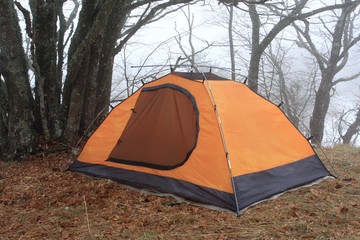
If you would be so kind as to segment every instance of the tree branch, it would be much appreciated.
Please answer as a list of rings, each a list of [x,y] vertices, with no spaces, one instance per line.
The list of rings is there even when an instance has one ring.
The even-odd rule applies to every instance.
[[[304,31],[300,29],[297,25],[293,23],[292,25],[295,29],[297,33],[298,37],[297,45],[305,49],[315,57],[321,70],[321,71],[325,70],[327,63],[328,65],[328,60],[321,55],[316,48],[314,43],[313,42],[309,33],[309,22],[305,20],[304,19],[305,29]],[[306,39],[306,43],[305,43],[300,35],[300,34]]]
[[[262,41],[259,46],[259,52],[263,52],[265,49],[271,42],[276,36],[276,35],[286,27],[294,22],[294,21],[308,18],[309,17],[325,11],[351,6],[353,4],[359,4],[359,0],[352,1],[348,1],[344,3],[331,5],[319,8],[309,12],[305,13],[301,13],[301,11],[305,6],[308,1],[309,0],[301,0],[294,8],[289,14],[282,19],[273,27]]]
[[[125,38],[120,41],[119,45],[114,48],[113,54],[115,55],[119,52],[120,52],[123,47],[127,42],[140,28],[149,23],[149,21],[155,17],[158,12],[170,6],[183,3],[188,3],[192,1],[193,0],[170,0],[170,1],[160,4],[152,8],[148,14],[141,19],[140,18],[134,26],[128,31],[128,33]]]
[[[14,1],[14,3],[17,7],[22,13],[24,17],[26,26],[26,32],[30,39],[33,36],[32,27],[30,13],[30,12],[21,5],[22,4],[17,1]]]
[[[358,73],[353,75],[349,77],[340,78],[333,82],[332,85],[333,86],[341,82],[344,82],[351,81],[359,77],[360,77],[360,72]]]

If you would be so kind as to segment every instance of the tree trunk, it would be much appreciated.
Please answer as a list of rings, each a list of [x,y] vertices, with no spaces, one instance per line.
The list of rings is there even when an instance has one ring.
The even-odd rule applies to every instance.
[[[88,124],[82,121],[84,104],[84,98],[86,102],[85,106],[87,109],[85,116],[93,115],[90,110],[92,101],[87,98],[93,94],[95,98],[94,82],[96,81],[97,69],[99,54],[100,44],[102,37],[101,30],[92,36],[91,43],[88,47],[84,46],[84,52],[81,57],[77,61],[81,60],[81,64],[79,68],[73,68],[69,67],[67,78],[64,84],[63,101],[63,113],[66,117],[66,123],[63,135],[65,140],[72,144],[77,138],[82,128],[80,124]],[[70,45],[68,58],[68,62],[74,61],[73,58],[78,58],[77,51],[92,28],[97,16],[99,4],[100,1],[84,1],[82,9],[80,13],[78,26]]]
[[[6,149],[8,144],[8,119],[7,115],[8,109],[8,100],[6,86],[4,82],[2,81],[1,76],[1,72],[0,75],[0,158]]]
[[[343,144],[350,144],[351,142],[352,137],[359,133],[358,132],[360,127],[360,106],[357,112],[355,121],[351,124],[344,135],[342,136],[341,137],[343,141]]]
[[[63,79],[63,71],[64,57],[65,48],[69,40],[73,33],[74,21],[76,19],[78,10],[80,6],[79,2],[74,0],[72,2],[76,5],[75,6],[70,15],[68,19],[66,19],[62,8],[59,8],[58,11],[59,25],[57,47],[58,62],[57,67],[57,72],[56,76],[57,78],[57,82],[59,82],[61,86],[62,85]],[[71,30],[69,34],[68,39],[65,39],[65,34],[66,32],[71,26]],[[62,122],[64,122],[64,118],[62,118]]]
[[[34,148],[37,142],[36,136],[33,127],[32,111],[33,103],[29,81],[27,64],[25,54],[22,45],[22,38],[20,28],[18,23],[19,21],[12,0],[3,0],[0,4],[0,30],[1,34],[0,41],[0,71],[5,80],[8,96],[8,102],[9,106],[8,111],[8,137],[9,145],[8,152],[11,158],[21,154],[31,152]]]
[[[322,74],[319,88],[316,94],[312,118],[310,122],[310,129],[313,137],[317,143],[321,144],[323,138],[325,122],[325,118],[327,113],[330,101],[330,94],[332,87],[345,80],[341,79],[334,81],[335,75],[343,69],[347,61],[350,48],[356,44],[360,39],[360,36],[355,38],[352,31],[348,32],[345,29],[346,23],[350,21],[350,14],[357,8],[358,4],[355,3],[341,9],[341,14],[337,16],[335,27],[332,32],[326,32],[329,33],[322,38],[331,40],[331,47],[326,46],[330,51],[325,54],[320,54],[312,40],[309,29],[309,23],[305,22],[306,27],[304,31],[299,28],[300,27],[295,26],[296,30],[306,39],[308,45],[306,47],[303,39],[299,38],[300,47],[301,46],[305,47],[316,59]],[[353,80],[355,76],[348,78]],[[344,3],[351,3],[351,1],[347,1]],[[320,48],[324,48],[323,44]],[[323,25],[325,29],[327,26]],[[354,24],[352,21],[351,25]]]
[[[110,103],[111,88],[112,80],[112,74],[115,54],[114,51],[116,44],[117,39],[126,20],[126,14],[122,12],[124,6],[118,5],[113,9],[108,19],[104,33],[103,41],[101,49],[101,55],[99,63],[97,79],[96,109],[96,115],[102,112],[100,119],[107,114],[107,108]]]
[[[259,52],[260,51],[259,47],[260,43],[260,26],[261,24],[259,16],[256,9],[256,5],[254,4],[250,4],[249,7],[249,12],[252,23],[252,27],[251,54],[250,62],[248,76],[249,81],[248,84],[249,88],[255,92],[259,91],[258,90],[258,84],[259,68],[261,56],[263,51]]]
[[[248,77],[248,85],[250,89],[257,93],[258,91],[258,84],[259,72],[261,56],[261,53],[254,52],[251,56],[249,68]]]
[[[96,40],[94,40],[90,48],[87,62],[83,64],[76,79],[76,85],[71,89],[75,94],[71,94],[69,110],[67,114],[68,118],[64,136],[67,141],[74,142],[79,135],[83,135],[93,122],[95,117],[102,111],[106,114],[106,111],[103,111],[110,102],[112,75],[114,59],[114,50],[118,36],[125,22],[126,16],[122,11],[124,7],[120,4],[113,7],[104,25],[104,33],[99,34]],[[88,6],[87,9],[90,12],[94,10],[97,7],[94,3],[92,6]],[[87,19],[86,21],[90,25],[85,25],[88,29],[92,27]],[[72,104],[77,101],[76,105]],[[87,31],[82,31],[87,33]]]
[[[35,70],[35,75],[37,84],[35,85],[39,88],[36,92],[36,99],[37,103],[36,106],[45,108],[45,116],[41,116],[42,118],[46,118],[48,126],[51,135],[56,138],[61,135],[60,106],[61,82],[57,77],[57,18],[59,10],[62,7],[63,1],[52,0],[44,2],[45,1],[31,0],[30,2],[33,18],[33,35],[34,53],[33,60],[39,69],[39,72]],[[44,105],[43,107],[41,101],[42,95],[43,93]]]
[[[83,2],[79,18],[78,26],[70,45],[68,57],[68,69],[66,79],[64,83],[63,98],[63,113],[66,117],[68,114],[72,93],[72,89],[76,82],[79,75],[79,71],[81,71],[81,66],[83,58],[87,55],[92,45],[101,37],[102,37],[109,13],[116,5],[118,0],[102,0],[94,1],[88,0]]]
[[[90,53],[88,53],[84,59],[81,67],[81,71],[80,71],[74,86],[73,86],[70,99],[71,98],[66,125],[64,133],[64,137],[69,143],[73,144],[76,140],[79,134],[83,106],[86,83],[87,74],[89,69]]]
[[[95,110],[97,105],[98,100],[96,96],[97,96],[97,86],[98,66],[101,50],[101,42],[102,38],[99,37],[98,42],[94,43],[90,50],[89,69],[88,69],[86,85],[85,89],[84,102],[82,112],[82,118],[80,126],[80,134],[83,134],[89,128],[93,121],[96,116]]]
[[[324,132],[325,120],[327,112],[329,107],[330,101],[330,95],[332,84],[324,80],[322,80],[322,81],[317,92],[316,93],[313,111],[312,113],[312,117],[310,121],[310,131],[312,135],[312,137],[316,140],[313,142],[320,144],[322,143]],[[322,79],[327,79],[326,74],[322,75]]]
[[[233,4],[230,4],[229,9],[228,7],[229,15],[228,33],[229,39],[229,48],[230,52],[231,70],[231,78],[234,82],[235,80],[235,54],[233,38],[233,18],[234,8]]]

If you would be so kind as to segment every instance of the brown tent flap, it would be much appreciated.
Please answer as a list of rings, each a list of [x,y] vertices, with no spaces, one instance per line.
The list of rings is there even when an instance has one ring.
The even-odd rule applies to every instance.
[[[196,146],[199,130],[199,112],[196,103],[195,98],[185,89],[173,84],[165,84],[153,87],[143,88],[136,102],[135,106],[122,134],[109,156],[108,161],[125,164],[149,167],[152,168],[166,170],[175,168],[184,164]]]

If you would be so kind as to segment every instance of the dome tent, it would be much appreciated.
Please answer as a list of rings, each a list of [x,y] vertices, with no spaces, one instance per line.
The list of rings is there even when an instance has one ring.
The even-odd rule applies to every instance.
[[[305,137],[299,132],[278,107],[250,90],[246,85],[211,74],[187,73],[174,72],[145,85],[127,99],[115,107],[89,139],[79,156],[70,167],[71,170],[94,176],[110,179],[119,183],[156,193],[172,194],[189,201],[229,210],[238,214],[251,205],[293,188],[308,184],[331,175],[320,160]]]

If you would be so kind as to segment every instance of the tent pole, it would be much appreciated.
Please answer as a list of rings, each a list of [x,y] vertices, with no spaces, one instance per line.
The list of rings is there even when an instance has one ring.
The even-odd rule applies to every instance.
[[[208,87],[210,94],[212,100],[214,105],[214,109],[216,113],[219,126],[221,134],[225,152],[231,178],[232,185],[233,189],[235,202],[236,206],[236,215],[239,216],[240,214],[239,206],[237,197],[235,184],[230,161],[229,156],[229,155],[223,129],[220,117],[215,100],[209,83],[204,73],[201,70],[201,74],[203,75],[204,80],[206,83]]]

